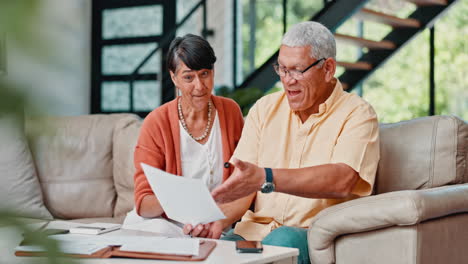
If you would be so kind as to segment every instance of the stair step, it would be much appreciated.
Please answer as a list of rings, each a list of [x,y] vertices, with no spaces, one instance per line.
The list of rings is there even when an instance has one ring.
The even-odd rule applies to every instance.
[[[419,6],[439,5],[447,5],[447,0],[407,0],[405,1],[411,2]]]
[[[397,47],[396,46],[393,42],[384,40],[385,41],[374,41],[357,37],[351,36],[335,33],[335,36],[336,40],[341,42],[368,48],[371,49],[394,49]]]
[[[372,69],[372,65],[370,63],[366,62],[359,62],[361,61],[355,62],[345,62],[337,61],[337,66],[343,67],[348,70],[364,70],[368,71]]]
[[[356,17],[365,20],[373,21],[374,22],[386,24],[393,27],[404,27],[419,28],[421,25],[419,21],[415,19],[409,18],[405,19],[390,15],[372,10],[364,8],[363,8],[354,16]]]

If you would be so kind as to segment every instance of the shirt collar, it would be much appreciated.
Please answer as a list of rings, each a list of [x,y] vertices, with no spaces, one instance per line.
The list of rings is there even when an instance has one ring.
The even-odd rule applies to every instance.
[[[330,110],[332,106],[341,96],[343,92],[343,90],[342,85],[338,79],[336,79],[336,83],[334,88],[331,94],[326,100],[325,102],[319,105],[319,112],[315,114],[315,115],[319,116],[325,113],[329,110]]]

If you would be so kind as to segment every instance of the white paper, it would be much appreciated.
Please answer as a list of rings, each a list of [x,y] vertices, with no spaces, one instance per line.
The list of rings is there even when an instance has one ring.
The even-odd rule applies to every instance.
[[[164,211],[169,218],[185,224],[190,224],[194,226],[198,224],[204,224],[226,218],[213,199],[205,184],[200,180],[176,176],[145,164],[141,162],[141,165],[153,191],[157,197]]]
[[[165,238],[167,239],[157,240],[151,243],[144,243],[144,241],[140,241],[137,243],[127,243],[123,245],[120,249],[122,251],[145,252],[152,253],[168,254],[181,255],[198,255],[199,251],[199,246],[200,242],[198,239],[182,238]]]
[[[83,225],[83,223],[73,222],[69,221],[55,220],[54,221],[50,221],[46,227],[44,228],[51,229],[68,229],[81,225]]]
[[[62,241],[59,245],[59,251],[63,253],[70,254],[80,254],[89,255],[102,249],[107,247],[107,245],[99,244],[87,241],[75,241],[71,242],[71,241],[64,242]],[[35,252],[44,252],[45,248],[41,246],[31,245],[24,246],[19,246],[14,249],[18,251]]]
[[[136,210],[131,210],[127,215],[122,225],[122,229],[135,230],[157,233],[164,236],[171,237],[190,237],[184,234],[183,229],[183,224],[160,217],[156,218],[144,218],[136,214]]]
[[[74,234],[63,234],[59,235],[48,236],[51,238],[65,243],[78,241],[82,243],[92,243],[97,245],[114,246],[121,246],[127,244],[139,244],[154,243],[154,242],[166,239],[168,237],[160,236],[146,236],[126,235],[90,236],[86,235]]]

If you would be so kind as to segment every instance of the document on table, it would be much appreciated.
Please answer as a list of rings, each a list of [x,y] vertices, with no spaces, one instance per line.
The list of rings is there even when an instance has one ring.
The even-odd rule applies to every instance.
[[[70,254],[77,254],[90,255],[109,246],[102,244],[98,244],[88,241],[68,241],[66,242],[59,243],[59,251],[63,253]],[[23,246],[18,246],[14,249],[18,251],[35,252],[43,252],[47,250],[43,246],[31,245],[25,245]]]
[[[84,253],[91,249],[93,244],[95,248],[101,248],[109,246],[121,246],[120,250],[125,251],[144,252],[165,254],[186,255],[198,255],[200,240],[192,238],[171,238],[160,236],[147,236],[125,235],[99,236],[93,236],[77,234],[66,234],[62,235],[56,235],[50,236],[51,238],[61,242],[60,245],[77,246],[81,246],[80,250]],[[68,249],[67,253],[71,251]]]
[[[184,224],[190,224],[194,226],[198,224],[204,224],[226,218],[213,199],[205,184],[201,180],[181,177],[163,171],[143,163],[140,163],[154,193],[157,197],[164,211],[169,218]]]
[[[150,236],[119,235],[109,236],[93,236],[77,234],[62,234],[49,236],[48,237],[59,242],[59,250],[64,253],[71,254],[80,254],[89,255],[108,246],[121,246],[119,250],[123,251],[144,252],[165,254],[184,255],[198,255],[200,240],[191,238],[174,238]],[[29,245],[15,247],[19,251],[36,252],[42,252],[46,250],[41,246]]]
[[[200,242],[198,239],[182,238],[166,238],[162,239],[156,240],[151,243],[146,243],[141,240],[137,243],[127,243],[121,246],[120,251],[142,252],[157,253],[163,254],[186,255],[198,255]]]

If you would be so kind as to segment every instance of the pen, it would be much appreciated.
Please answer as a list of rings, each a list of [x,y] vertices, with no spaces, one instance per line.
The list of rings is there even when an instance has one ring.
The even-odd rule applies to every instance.
[[[36,231],[41,231],[45,229],[48,225],[50,222],[51,221],[47,221],[40,226],[40,227],[35,230]]]

